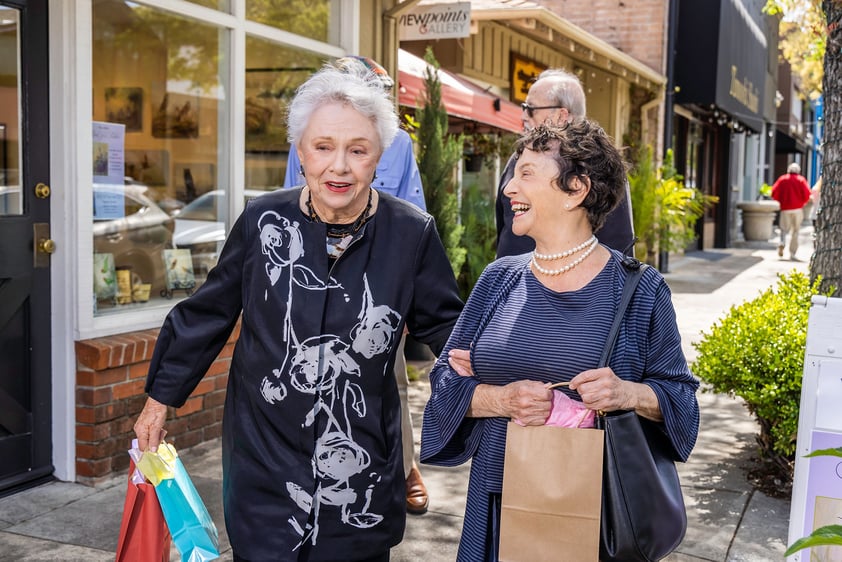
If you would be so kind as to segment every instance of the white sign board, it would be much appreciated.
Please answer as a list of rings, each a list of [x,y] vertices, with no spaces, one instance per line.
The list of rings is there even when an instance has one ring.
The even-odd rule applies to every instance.
[[[830,456],[804,457],[814,450],[842,447],[842,344],[842,299],[814,296],[809,314],[806,349],[800,405],[793,493],[791,507],[788,545],[823,526],[842,523],[842,458]],[[788,562],[799,562],[813,560],[842,561],[842,545],[801,550],[788,558]]]
[[[125,152],[124,148],[125,140],[125,125],[123,124],[93,121],[93,175],[94,183],[103,183],[123,185],[125,174],[124,170]]]
[[[455,3],[424,5],[415,7],[412,11],[401,15],[398,22],[400,40],[418,40],[456,38],[461,38],[470,36],[471,2],[459,2]]]

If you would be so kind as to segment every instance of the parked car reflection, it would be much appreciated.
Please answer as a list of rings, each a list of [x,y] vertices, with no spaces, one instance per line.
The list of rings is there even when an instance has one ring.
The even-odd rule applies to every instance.
[[[116,267],[127,266],[131,267],[134,286],[140,283],[151,283],[153,294],[166,287],[166,274],[162,251],[173,247],[174,220],[155,203],[147,194],[147,187],[140,185],[120,185],[94,184],[93,189],[94,197],[122,196],[123,211],[121,216],[113,218],[109,217],[100,218],[94,216],[93,225],[94,253],[112,253]]]
[[[204,278],[209,270],[215,266],[226,237],[226,228],[228,213],[224,190],[213,190],[203,194],[174,214],[175,222],[173,241],[176,247],[190,249],[193,262],[194,272],[197,278]],[[270,192],[260,190],[246,189],[243,194],[246,201]]]
[[[0,215],[16,215],[22,213],[22,203],[20,195],[20,186],[4,186],[0,185]]]

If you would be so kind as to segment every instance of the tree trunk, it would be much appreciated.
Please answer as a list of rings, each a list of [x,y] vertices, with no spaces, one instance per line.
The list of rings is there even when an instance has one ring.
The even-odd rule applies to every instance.
[[[813,279],[820,275],[822,279],[821,290],[826,291],[832,286],[837,287],[837,295],[842,287],[842,3],[838,0],[822,0],[822,5],[828,25],[823,84],[824,143],[820,210],[816,223],[816,250],[812,259],[810,270]]]

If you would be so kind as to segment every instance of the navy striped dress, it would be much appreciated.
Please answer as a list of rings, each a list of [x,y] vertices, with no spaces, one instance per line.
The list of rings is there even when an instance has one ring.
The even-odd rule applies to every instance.
[[[524,379],[551,382],[567,381],[584,370],[596,368],[619,302],[627,274],[620,262],[621,254],[612,250],[613,257],[591,282],[577,291],[557,293],[544,287],[529,270],[529,255],[502,258],[489,265],[476,285],[445,348],[430,375],[432,392],[425,409],[420,456],[424,463],[451,467],[472,460],[467,503],[458,560],[471,561],[493,560],[499,535],[499,496],[501,492],[507,418],[465,418],[475,387],[480,383],[502,385]],[[695,443],[700,418],[695,394],[699,384],[689,371],[681,346],[670,290],[657,270],[647,267],[627,312],[609,365],[620,378],[648,384],[657,395],[667,431],[675,450],[676,460],[686,461]],[[475,377],[460,377],[448,367],[447,352],[451,349],[470,349]],[[578,400],[578,394],[572,391],[569,396]]]

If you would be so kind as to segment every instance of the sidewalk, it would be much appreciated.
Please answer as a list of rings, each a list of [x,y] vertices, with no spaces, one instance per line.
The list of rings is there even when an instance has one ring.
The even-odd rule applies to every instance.
[[[684,541],[666,562],[723,561],[765,562],[782,560],[786,546],[790,501],[771,498],[751,488],[743,471],[754,451],[757,426],[740,401],[723,395],[700,393],[701,427],[698,443],[688,462],[679,467],[688,514],[688,529]],[[54,482],[0,499],[0,561],[114,561],[127,476],[119,475],[94,489],[74,483]],[[811,228],[803,227],[801,235],[800,263],[777,258],[776,242],[742,244],[735,248],[695,252],[671,260],[669,273],[664,275],[671,287],[686,356],[691,362],[696,354],[690,343],[700,339],[700,334],[734,305],[752,298],[764,289],[775,284],[778,274],[796,269],[807,273],[809,256],[812,251]],[[455,560],[464,511],[469,467],[447,468],[420,466],[430,494],[430,511],[422,516],[408,516],[405,540],[391,552],[393,562]],[[220,450],[218,439],[182,452],[183,460],[219,528],[223,562],[232,560],[222,515]],[[430,390],[428,380],[424,377],[410,386],[410,400],[416,438],[420,440],[421,414]],[[176,549],[171,560],[178,560]]]

